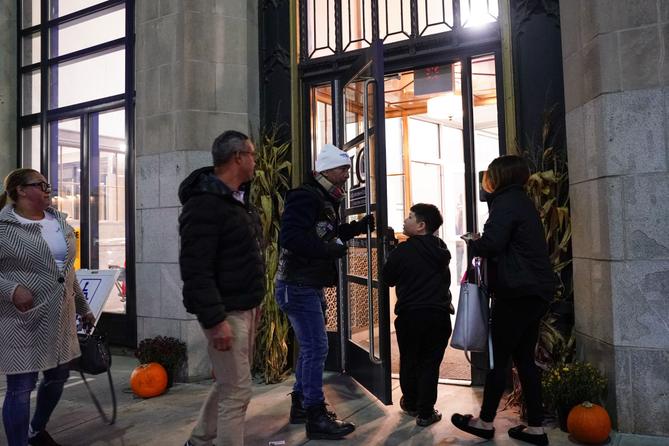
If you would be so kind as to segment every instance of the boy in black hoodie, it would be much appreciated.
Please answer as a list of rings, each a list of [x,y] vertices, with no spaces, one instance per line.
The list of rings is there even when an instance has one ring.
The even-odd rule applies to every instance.
[[[441,420],[442,414],[433,408],[436,401],[440,365],[452,331],[450,319],[451,307],[449,260],[451,256],[444,242],[434,235],[444,220],[435,205],[420,203],[411,207],[409,216],[405,219],[403,231],[409,238],[391,253],[383,269],[383,280],[389,286],[396,286],[397,301],[395,307],[395,326],[400,355],[400,383],[403,395],[399,406],[408,414],[416,417],[416,425],[427,426]]]

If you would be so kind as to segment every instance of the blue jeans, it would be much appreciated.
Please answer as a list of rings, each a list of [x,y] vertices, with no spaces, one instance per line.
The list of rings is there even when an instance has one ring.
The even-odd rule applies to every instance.
[[[36,384],[39,372],[20,373],[7,376],[7,388],[3,406],[3,422],[9,446],[26,446],[28,441],[29,420],[30,412],[30,395]],[[54,368],[43,372],[44,377],[39,386],[37,394],[36,408],[30,425],[34,432],[43,431],[62,394],[64,385],[69,376],[69,364],[62,364]]]
[[[310,407],[324,403],[323,384],[323,371],[328,352],[328,341],[325,326],[325,302],[323,289],[291,284],[277,280],[276,285],[275,297],[280,308],[288,317],[295,333],[299,344],[299,353],[295,373],[296,379],[293,390],[302,394],[304,407]]]

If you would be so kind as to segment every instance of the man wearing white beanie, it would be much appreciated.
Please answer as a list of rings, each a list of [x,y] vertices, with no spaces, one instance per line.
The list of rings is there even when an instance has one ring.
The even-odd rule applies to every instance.
[[[323,370],[328,351],[328,343],[325,325],[325,301],[323,288],[337,285],[337,259],[346,255],[347,249],[345,242],[369,229],[374,230],[374,217],[370,214],[358,221],[341,224],[339,213],[340,205],[345,193],[344,186],[349,177],[351,163],[347,154],[331,144],[325,144],[318,155],[313,176],[296,189],[289,191],[281,221],[280,238],[281,251],[276,280],[276,299],[279,306],[288,317],[296,335],[300,347],[295,374],[290,419],[291,424],[306,422],[306,434],[309,439],[339,439],[352,432],[356,427],[351,423],[339,420],[333,412],[327,411],[323,393]]]

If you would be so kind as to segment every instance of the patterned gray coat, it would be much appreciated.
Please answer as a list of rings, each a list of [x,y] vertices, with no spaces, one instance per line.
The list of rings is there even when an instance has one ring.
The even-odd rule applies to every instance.
[[[90,309],[78,283],[73,266],[75,258],[75,237],[73,228],[65,222],[66,215],[51,208],[45,210],[57,218],[66,240],[67,254],[63,272],[59,271],[50,249],[41,235],[41,228],[38,223],[23,225],[17,220],[12,210],[12,205],[7,205],[0,212],[0,374],[12,374],[47,370],[80,356],[75,323],[75,312],[81,315],[86,314]],[[33,308],[23,313],[18,311],[11,300],[15,289],[18,285],[22,285],[31,291],[34,299]]]

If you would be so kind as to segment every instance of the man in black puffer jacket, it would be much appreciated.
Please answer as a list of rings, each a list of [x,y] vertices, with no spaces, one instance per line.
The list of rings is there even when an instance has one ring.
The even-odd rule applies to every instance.
[[[179,198],[184,207],[178,221],[181,239],[180,263],[183,285],[183,302],[187,311],[197,316],[209,344],[208,350],[216,380],[204,405],[187,445],[208,446],[215,440],[216,445],[243,445],[245,411],[252,393],[250,371],[255,333],[260,313],[259,307],[265,292],[265,265],[262,252],[261,229],[258,214],[249,203],[249,186],[255,167],[255,148],[247,136],[237,131],[226,131],[213,142],[212,152],[214,166],[199,169],[190,174],[180,185]],[[217,440],[217,424],[222,430]],[[226,408],[219,415],[219,406]]]
[[[325,326],[325,304],[323,288],[333,286],[337,283],[337,271],[336,260],[347,253],[346,241],[374,226],[373,216],[369,215],[357,222],[340,225],[339,208],[344,195],[343,187],[349,177],[350,161],[348,154],[327,143],[318,155],[314,176],[298,188],[288,193],[281,222],[280,237],[281,251],[276,283],[276,299],[279,306],[287,315],[294,330],[300,347],[295,374],[296,380],[293,389],[290,423],[300,423],[306,421],[306,432],[309,439],[339,439],[353,431],[355,425],[335,419],[331,412],[327,412],[324,399],[322,376],[328,351],[328,344]]]

